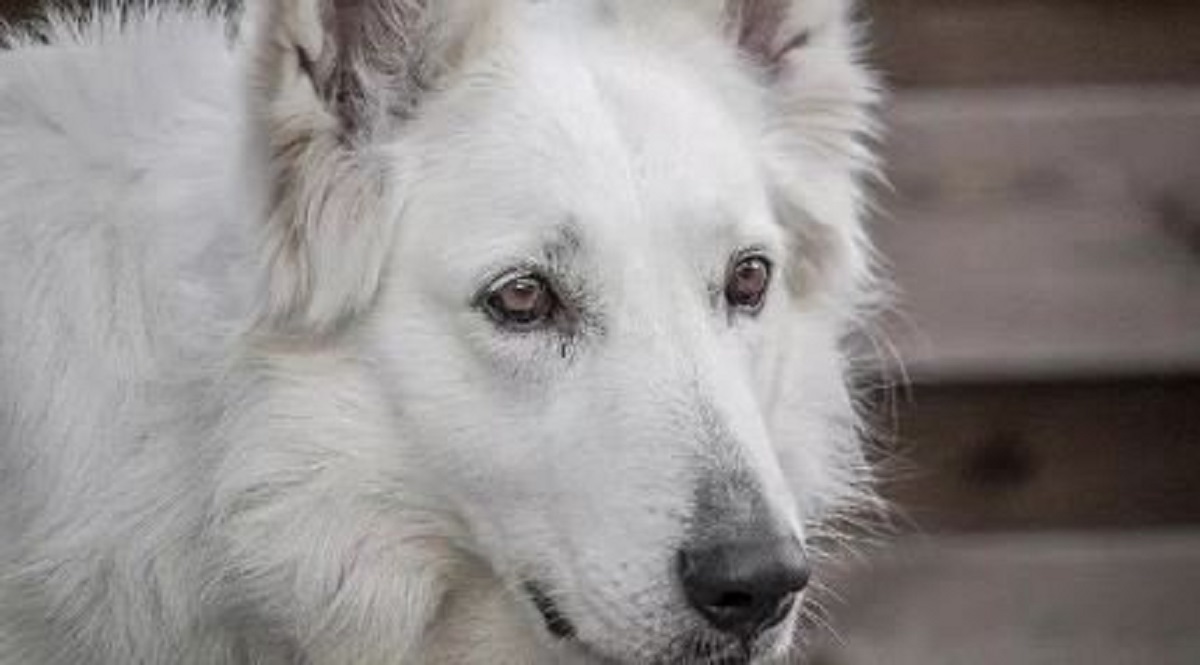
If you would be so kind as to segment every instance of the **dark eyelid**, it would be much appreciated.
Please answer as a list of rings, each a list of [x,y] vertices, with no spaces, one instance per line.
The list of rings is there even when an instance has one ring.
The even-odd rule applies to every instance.
[[[766,245],[757,244],[753,245],[749,245],[735,251],[730,258],[725,270],[724,275],[720,283],[724,284],[734,269],[742,262],[748,259],[756,258],[760,259],[765,263],[768,270],[774,276],[776,269],[776,262],[769,248]]]
[[[537,263],[531,261],[514,266],[510,265],[502,269],[489,272],[479,281],[482,285],[471,299],[472,305],[481,306],[499,290],[514,280],[529,277],[540,279],[544,280],[551,289],[557,291],[557,280],[552,271]]]
[[[759,257],[770,263],[774,263],[770,249],[766,244],[751,244],[740,248],[733,253],[731,257],[730,264],[735,265],[739,262],[749,258]]]
[[[591,300],[587,297],[587,290],[579,280],[571,276],[563,269],[559,269],[534,261],[527,261],[495,272],[484,279],[483,285],[472,299],[471,306],[476,309],[486,309],[488,300],[502,288],[516,279],[531,277],[542,280],[569,317],[586,318],[587,303]]]

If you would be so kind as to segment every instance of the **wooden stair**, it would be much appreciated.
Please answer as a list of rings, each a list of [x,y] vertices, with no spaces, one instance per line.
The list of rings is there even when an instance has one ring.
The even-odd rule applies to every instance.
[[[911,539],[853,577],[835,623],[836,638],[827,638],[814,665],[1194,665],[1200,661],[1200,532],[1154,533],[1130,532],[1083,535],[1003,535]]]
[[[893,265],[906,318],[890,330],[914,380],[949,380],[1197,373],[1200,369],[1200,88],[1118,88],[1043,90],[929,91],[899,93],[889,111],[887,150],[894,193],[883,196],[884,218],[876,227],[884,255]]]

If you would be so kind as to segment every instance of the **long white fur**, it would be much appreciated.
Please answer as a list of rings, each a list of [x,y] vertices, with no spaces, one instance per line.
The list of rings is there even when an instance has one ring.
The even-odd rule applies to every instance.
[[[840,0],[658,0],[452,1],[378,0],[405,47],[352,62],[368,93],[350,111],[333,105],[311,78],[333,67],[320,0],[262,0],[239,20],[170,2],[52,20],[34,33],[11,33],[0,59],[0,665],[512,663],[652,662],[690,622],[663,571],[686,526],[696,471],[751,474],[767,493],[773,519],[803,534],[869,492],[840,343],[872,289],[859,183],[869,169],[871,80],[854,59],[854,32]],[[529,254],[530,238],[573,216],[588,230],[580,270],[604,290],[605,335],[559,356],[497,333],[465,299],[486,264]],[[788,257],[785,287],[757,322],[728,331],[706,312],[703,278],[727,260],[729,225]],[[520,581],[530,576],[549,577],[587,648],[553,642],[520,596]],[[742,447],[715,449],[695,423],[698,408]],[[781,56],[761,44],[779,46],[804,31],[808,43]],[[406,67],[418,75],[404,81],[379,78]],[[774,16],[769,24],[743,26],[747,16]]]

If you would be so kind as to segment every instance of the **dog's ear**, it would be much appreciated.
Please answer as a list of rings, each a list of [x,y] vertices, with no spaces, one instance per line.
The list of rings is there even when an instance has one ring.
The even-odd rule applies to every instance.
[[[261,207],[266,220],[266,294],[261,310],[261,323],[274,331],[321,336],[335,331],[371,305],[380,287],[396,213],[396,197],[389,192],[387,164],[378,151],[416,110],[461,52],[473,4],[472,0],[264,0],[248,12],[252,66],[251,122],[253,127],[251,156],[266,179],[261,188]]]
[[[799,51],[822,41],[839,39],[847,23],[850,2],[846,0],[724,0],[727,24],[742,50],[758,64],[777,70],[785,65]]]
[[[858,61],[858,35],[851,17],[853,0],[724,0],[726,30],[745,58],[760,72],[766,92],[768,124],[767,149],[781,219],[794,240],[799,258],[792,273],[794,290],[805,294],[817,291],[834,294],[833,302],[854,301],[869,281],[869,250],[861,222],[865,207],[862,180],[875,172],[876,163],[870,146],[875,132],[874,109],[879,92],[872,74]]]

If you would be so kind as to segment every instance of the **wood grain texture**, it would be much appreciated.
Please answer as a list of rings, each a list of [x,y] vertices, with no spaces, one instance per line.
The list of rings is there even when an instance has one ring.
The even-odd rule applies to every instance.
[[[849,580],[846,603],[835,621],[842,643],[828,647],[814,665],[1193,665],[1200,662],[1200,532],[1167,534],[1138,533],[1077,535],[997,536],[910,541]]]
[[[917,385],[898,405],[891,479],[884,491],[897,507],[898,523],[903,529],[928,532],[1078,528],[1142,528],[1150,526],[1200,526],[1200,492],[1196,491],[1200,452],[1200,377],[1035,382]]]
[[[885,192],[881,201],[885,216],[876,229],[883,255],[891,262],[901,295],[898,308],[905,316],[891,320],[888,329],[917,381],[1009,377],[1200,372],[1200,88],[1189,88],[1117,88],[1038,91],[908,93],[896,98],[888,116],[887,163],[895,192]]]
[[[901,87],[949,87],[1200,82],[1200,4],[1190,0],[869,0],[866,9],[876,47],[874,58],[891,83]]]

